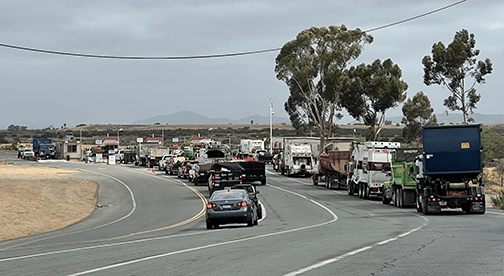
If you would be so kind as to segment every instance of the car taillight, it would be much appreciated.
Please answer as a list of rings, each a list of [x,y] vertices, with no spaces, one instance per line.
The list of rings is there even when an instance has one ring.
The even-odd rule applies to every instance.
[[[216,179],[215,178],[215,176],[212,176],[212,180]]]
[[[207,205],[207,209],[211,209],[216,207],[216,204],[212,203],[208,203]]]
[[[247,202],[245,201],[241,202],[238,202],[237,205],[243,207],[247,207]]]
[[[476,197],[475,196],[474,201],[484,201],[484,198],[482,197]]]

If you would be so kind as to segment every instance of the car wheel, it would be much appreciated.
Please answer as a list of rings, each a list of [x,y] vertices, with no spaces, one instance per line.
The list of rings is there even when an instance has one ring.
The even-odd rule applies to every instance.
[[[259,219],[257,216],[254,222],[254,225],[258,225],[258,219]]]
[[[252,227],[254,225],[254,221],[252,217],[250,220],[250,221],[247,222],[247,226],[250,227]]]
[[[208,229],[212,229],[213,227],[213,226],[210,221],[207,220],[206,223],[206,228]]]

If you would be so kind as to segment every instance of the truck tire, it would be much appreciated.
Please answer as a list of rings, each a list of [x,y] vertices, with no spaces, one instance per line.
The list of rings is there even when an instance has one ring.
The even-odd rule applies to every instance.
[[[260,181],[261,185],[266,185],[266,179],[265,181],[264,179]]]
[[[427,204],[426,202],[425,195],[422,199],[422,212],[424,215],[428,215],[429,213],[427,208]]]
[[[417,212],[422,212],[422,208],[419,197],[417,195],[415,202]]]
[[[386,205],[389,205],[391,200],[385,196],[385,192],[383,192],[382,195],[382,203]]]
[[[398,193],[396,197],[396,198],[398,202],[398,206],[396,207],[403,208],[403,201],[404,197],[403,199],[404,194],[402,189],[398,189]]]

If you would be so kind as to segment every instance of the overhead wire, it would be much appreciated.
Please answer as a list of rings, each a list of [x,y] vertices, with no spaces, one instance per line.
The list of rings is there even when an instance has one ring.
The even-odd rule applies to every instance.
[[[219,58],[226,57],[232,57],[249,55],[280,51],[283,47],[260,50],[222,54],[201,55],[187,56],[160,56],[156,57],[142,56],[123,56],[105,55],[85,54],[39,49],[0,43],[0,47],[10,48],[20,50],[42,53],[69,56],[92,58],[111,59],[143,60],[174,60],[197,59]],[[424,17],[450,8],[458,5],[468,0],[462,0],[451,4],[425,13],[402,20],[392,23],[377,27],[358,33],[359,34],[368,33],[398,25]]]

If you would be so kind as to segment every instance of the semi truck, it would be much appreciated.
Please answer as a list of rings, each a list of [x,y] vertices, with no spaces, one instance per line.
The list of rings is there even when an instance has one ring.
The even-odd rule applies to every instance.
[[[485,200],[484,185],[480,176],[482,172],[481,136],[482,126],[479,124],[475,125],[426,126],[422,127],[423,145],[423,154],[416,160],[415,167],[416,195],[416,210],[426,215],[441,212],[441,208],[461,208],[464,212],[484,214],[486,209]]]
[[[384,183],[390,180],[390,173],[386,173],[390,171],[391,151],[400,147],[400,143],[396,142],[387,142],[370,141],[362,143],[354,143],[354,148],[352,152],[351,159],[354,164],[353,174],[348,182],[348,187],[349,195],[353,195],[357,191],[360,198],[366,199],[372,196],[380,197],[382,194]]]
[[[383,187],[382,200],[383,204],[390,204],[392,201],[394,205],[400,208],[407,207],[411,207],[415,206],[416,195],[415,191],[416,187],[415,176],[415,159],[423,153],[422,148],[398,148],[391,152],[391,163],[390,180],[385,182]]]
[[[286,146],[283,152],[283,159],[280,166],[281,174],[289,176],[294,175],[305,175],[305,176],[313,174],[314,170],[315,161],[312,153],[311,146],[307,144],[299,145],[290,144]]]
[[[44,137],[34,137],[33,140],[33,151],[35,155],[35,157],[39,158],[48,159],[50,158],[53,159],[55,158],[55,146],[50,138]]]
[[[329,150],[327,153],[320,155],[318,171],[314,173],[312,179],[314,185],[318,185],[318,181],[325,181],[325,187],[329,189],[336,188],[342,188],[346,189],[346,181],[347,177],[345,174],[345,165],[350,159],[352,151]]]

